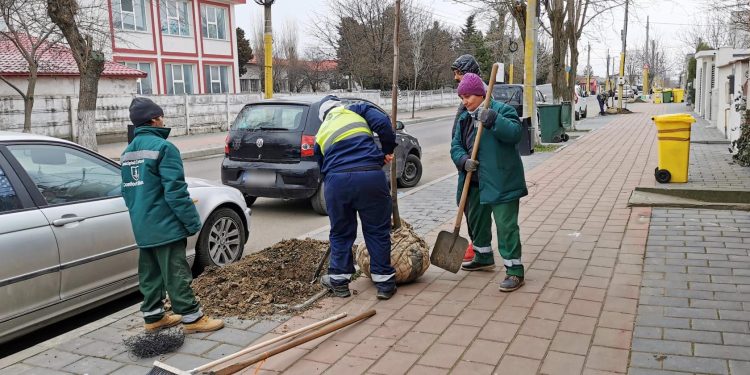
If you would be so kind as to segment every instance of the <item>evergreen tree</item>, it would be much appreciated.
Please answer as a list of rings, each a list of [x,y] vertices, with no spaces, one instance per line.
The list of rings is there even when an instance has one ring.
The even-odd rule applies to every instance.
[[[253,52],[249,40],[245,37],[245,32],[242,28],[238,27],[236,28],[237,50],[237,55],[239,70],[239,75],[243,75],[247,72],[246,64],[250,62],[253,58]]]

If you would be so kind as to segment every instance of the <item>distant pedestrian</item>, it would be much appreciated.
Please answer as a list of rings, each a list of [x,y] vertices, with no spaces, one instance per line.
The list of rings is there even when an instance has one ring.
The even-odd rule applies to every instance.
[[[473,271],[494,268],[494,258],[492,248],[492,217],[494,216],[500,255],[507,270],[506,277],[499,287],[501,291],[508,292],[516,290],[524,284],[524,268],[522,263],[521,242],[518,223],[519,203],[520,198],[528,194],[525,181],[523,165],[518,150],[518,144],[521,140],[522,128],[519,118],[514,108],[503,103],[491,100],[489,109],[480,108],[487,93],[480,77],[474,74],[466,74],[459,86],[458,93],[466,108],[460,115],[451,145],[451,157],[459,172],[457,197],[461,196],[467,172],[472,171],[467,204],[466,215],[468,219],[471,237],[474,242],[475,257],[470,261],[462,264],[462,270]],[[484,134],[480,141],[477,160],[470,159],[479,121],[485,129]]]
[[[192,276],[186,257],[187,238],[199,232],[202,225],[197,209],[188,192],[180,152],[167,138],[171,129],[165,127],[162,109],[148,98],[134,98],[130,106],[130,119],[136,127],[134,138],[121,155],[122,195],[128,208],[135,238],[140,249],[138,266],[139,288],[144,297],[141,307],[145,322],[144,330],[151,332],[183,323],[185,333],[207,332],[221,329],[224,325],[223,321],[205,316],[191,288]],[[163,301],[167,293],[175,314],[166,315]]]
[[[600,111],[599,115],[605,115],[605,108],[606,96],[604,93],[601,93],[597,94],[597,100],[599,105]]]

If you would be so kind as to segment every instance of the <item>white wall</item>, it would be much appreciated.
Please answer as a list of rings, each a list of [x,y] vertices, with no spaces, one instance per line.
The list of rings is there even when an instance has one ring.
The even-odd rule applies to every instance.
[[[207,39],[203,38],[203,53],[210,55],[216,55],[229,56],[232,52],[232,44],[228,40],[224,41],[223,40]]]
[[[153,51],[155,49],[153,36],[150,31],[143,32],[139,31],[124,31],[116,30],[116,37],[115,44],[117,48],[137,50]],[[147,27],[151,29],[151,24],[147,22]]]
[[[232,121],[245,104],[261,99],[258,94],[224,95],[217,95],[169,96],[155,96],[149,97],[164,109],[166,124],[173,128],[172,135],[183,135],[188,133],[188,125],[190,134],[205,133],[227,129],[228,122]],[[35,107],[32,117],[32,129],[34,133],[68,139],[72,139],[76,126],[71,120],[71,108],[75,109],[77,105],[76,97],[54,96],[39,97],[35,100]],[[126,136],[127,126],[130,122],[128,109],[134,95],[100,96],[97,102],[97,136],[121,140]],[[0,98],[0,131],[21,131],[23,127],[23,101],[17,96]]]
[[[79,92],[79,79],[76,77],[38,77],[35,89],[35,96],[77,96]],[[104,77],[100,79],[98,90],[98,95],[131,95],[136,93],[136,78],[120,79],[112,79]],[[0,97],[8,96],[10,97],[17,96],[17,92],[6,84],[0,82]],[[25,92],[28,82],[26,78],[8,78],[9,81]]]

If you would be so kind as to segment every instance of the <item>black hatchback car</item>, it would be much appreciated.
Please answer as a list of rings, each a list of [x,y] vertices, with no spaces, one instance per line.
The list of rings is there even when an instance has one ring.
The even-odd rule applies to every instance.
[[[314,151],[315,137],[321,125],[318,115],[319,101],[323,96],[261,101],[246,105],[237,116],[226,139],[225,153],[221,174],[223,184],[237,188],[243,193],[249,207],[259,197],[287,199],[309,199],[314,210],[320,214],[327,214],[320,171]],[[398,184],[402,187],[412,187],[417,185],[422,176],[421,148],[417,139],[404,131],[404,125],[399,121],[397,125],[397,147],[395,151],[398,169]],[[367,100],[342,98],[345,104]]]

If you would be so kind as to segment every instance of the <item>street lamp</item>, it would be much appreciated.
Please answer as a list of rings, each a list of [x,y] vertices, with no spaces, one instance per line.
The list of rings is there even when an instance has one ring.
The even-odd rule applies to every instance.
[[[273,79],[272,74],[273,68],[272,39],[272,27],[271,6],[274,4],[275,0],[254,0],[256,4],[264,6],[265,15],[264,42],[264,58],[265,62],[264,66],[265,80],[265,98],[270,100],[273,96]]]

